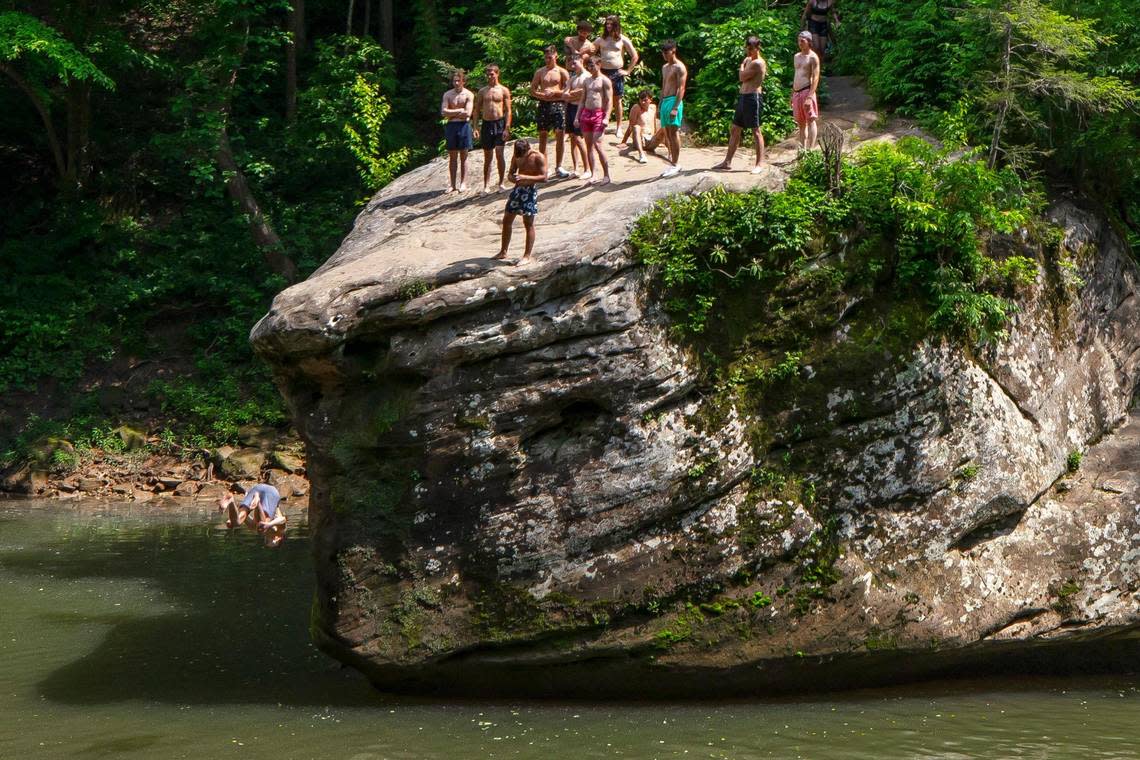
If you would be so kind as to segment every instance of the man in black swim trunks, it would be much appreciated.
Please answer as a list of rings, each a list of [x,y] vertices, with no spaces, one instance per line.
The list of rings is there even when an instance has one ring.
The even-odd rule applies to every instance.
[[[462,192],[467,189],[465,181],[467,153],[473,147],[470,120],[473,108],[474,96],[465,86],[465,72],[460,68],[453,72],[451,80],[452,88],[445,92],[441,104],[441,116],[446,119],[445,130],[445,141],[449,156],[450,185],[446,193]],[[459,171],[459,184],[456,183],[457,163]]]
[[[531,258],[535,240],[534,220],[538,212],[537,205],[537,184],[547,180],[547,164],[545,156],[537,150],[533,149],[527,140],[521,138],[515,142],[514,151],[509,173],[509,178],[516,184],[507,201],[502,224],[501,249],[494,259],[505,260],[511,239],[513,222],[516,216],[522,214],[526,235],[524,254],[517,263],[521,263]]]
[[[557,49],[553,44],[545,47],[545,65],[536,70],[530,86],[530,93],[537,101],[536,123],[538,134],[538,150],[545,158],[548,132],[554,131],[556,142],[556,173],[558,177],[565,178],[571,175],[562,167],[564,148],[565,118],[564,92],[568,88],[569,74],[566,70],[558,65]]]
[[[712,168],[718,170],[729,170],[735,153],[741,142],[743,130],[751,130],[755,151],[755,162],[751,171],[755,174],[761,173],[764,156],[764,138],[760,127],[763,113],[763,101],[762,86],[767,73],[767,65],[760,53],[760,39],[754,35],[745,40],[746,54],[738,69],[738,79],[740,83],[740,90],[730,134],[730,139],[725,158],[721,163]]]
[[[480,139],[484,157],[483,182],[483,194],[491,192],[489,188],[492,156],[496,159],[498,172],[498,192],[505,191],[504,178],[505,167],[504,146],[509,137],[513,116],[510,90],[499,82],[500,70],[497,64],[492,64],[486,68],[488,84],[479,90],[476,96],[474,110],[476,128],[474,132],[475,137]]]

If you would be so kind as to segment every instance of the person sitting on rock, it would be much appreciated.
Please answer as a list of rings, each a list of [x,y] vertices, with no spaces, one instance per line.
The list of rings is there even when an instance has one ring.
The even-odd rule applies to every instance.
[[[287,520],[283,511],[278,509],[281,497],[279,492],[274,486],[267,484],[256,484],[247,490],[240,505],[236,503],[233,494],[227,494],[220,498],[218,506],[219,512],[228,512],[225,527],[232,529],[245,525],[249,529],[264,533],[266,546],[273,547],[278,546],[284,538]]]

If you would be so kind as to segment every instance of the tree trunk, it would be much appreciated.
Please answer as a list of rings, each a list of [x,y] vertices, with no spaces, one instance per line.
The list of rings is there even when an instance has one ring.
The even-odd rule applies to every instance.
[[[346,36],[352,36],[352,28],[354,12],[354,0],[349,0],[348,7],[346,27]]]
[[[90,108],[91,88],[89,81],[71,80],[67,87],[67,147],[65,180],[69,185],[82,186],[87,179],[89,163]]]
[[[372,0],[363,0],[364,9],[363,24],[363,29],[362,36],[369,37],[371,33],[370,26],[371,28],[371,16]]]
[[[247,218],[255,244],[260,248],[264,259],[270,270],[280,275],[290,282],[295,282],[299,274],[296,265],[284,251],[281,240],[262,212],[234,156],[228,134],[227,128],[223,126],[220,131],[215,157],[226,178],[226,188],[229,195],[238,205]]]
[[[0,62],[0,71],[9,77],[16,85],[31,101],[42,121],[56,167],[58,176],[61,182],[65,180],[68,172],[64,152],[46,105],[35,90],[18,74],[4,63]]]
[[[285,109],[286,121],[291,124],[295,122],[297,112],[298,66],[297,59],[304,26],[304,0],[293,0],[288,19],[288,25],[290,34],[286,49],[286,105]]]
[[[394,17],[393,0],[379,0],[380,43],[385,49],[394,54]]]
[[[1012,25],[1007,21],[1005,31],[1005,49],[1002,62],[1002,96],[992,138],[988,162],[988,166],[991,170],[996,167],[1000,148],[1000,141],[1005,119],[1011,106],[1011,101],[1013,94],[1011,75],[1012,41]]]
[[[262,211],[234,155],[228,132],[228,120],[232,110],[232,98],[240,66],[245,53],[249,30],[247,25],[244,38],[235,56],[233,66],[222,83],[219,100],[215,107],[220,122],[215,149],[215,160],[223,172],[227,194],[236,202],[248,221],[255,244],[260,248],[264,261],[270,270],[282,276],[289,282],[296,282],[298,275],[297,266],[284,250],[281,240]]]

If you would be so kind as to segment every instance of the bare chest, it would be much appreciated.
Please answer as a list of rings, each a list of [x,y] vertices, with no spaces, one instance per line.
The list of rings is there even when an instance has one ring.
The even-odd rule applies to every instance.
[[[562,81],[561,72],[557,69],[544,69],[540,76],[540,83],[544,89],[554,89],[559,87]]]

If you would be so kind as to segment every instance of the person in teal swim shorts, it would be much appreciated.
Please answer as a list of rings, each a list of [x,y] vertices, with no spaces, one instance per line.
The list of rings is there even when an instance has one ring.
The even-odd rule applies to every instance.
[[[679,131],[683,118],[683,103],[688,75],[687,68],[677,55],[677,46],[675,41],[667,40],[662,44],[661,49],[665,64],[662,69],[662,95],[659,112],[661,125],[665,133],[665,141],[669,154],[670,165],[662,172],[661,177],[673,177],[681,171],[679,163],[680,145]]]

